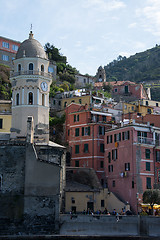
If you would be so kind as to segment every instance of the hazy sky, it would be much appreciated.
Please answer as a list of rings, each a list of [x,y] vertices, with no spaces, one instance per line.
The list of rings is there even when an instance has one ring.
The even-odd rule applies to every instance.
[[[160,44],[160,0],[4,0],[0,0],[0,35],[4,37],[10,38],[18,41],[22,41],[28,38],[31,23],[32,23],[34,36],[43,46],[48,42],[61,50],[59,51],[68,58],[68,63],[75,67],[83,74],[88,73],[95,76],[98,67],[106,65],[120,55],[125,56],[129,56],[153,47],[157,44]]]

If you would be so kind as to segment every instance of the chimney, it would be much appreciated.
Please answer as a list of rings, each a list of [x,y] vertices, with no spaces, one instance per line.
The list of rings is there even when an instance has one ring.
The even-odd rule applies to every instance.
[[[148,87],[146,93],[147,91],[148,100],[151,100],[151,94],[150,87]]]

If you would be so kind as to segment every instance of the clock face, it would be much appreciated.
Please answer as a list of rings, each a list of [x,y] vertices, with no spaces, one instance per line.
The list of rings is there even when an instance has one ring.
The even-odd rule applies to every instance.
[[[46,92],[48,90],[48,86],[46,82],[42,82],[41,85],[41,87],[42,91]]]

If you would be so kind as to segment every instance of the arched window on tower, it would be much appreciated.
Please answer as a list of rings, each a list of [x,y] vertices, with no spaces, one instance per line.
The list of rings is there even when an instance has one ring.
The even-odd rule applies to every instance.
[[[16,105],[19,105],[19,93],[17,93],[16,98]]]
[[[21,71],[21,64],[18,64],[18,72],[20,75]]]
[[[46,95],[42,94],[42,106],[45,106],[45,96]]]
[[[33,105],[33,93],[31,92],[29,92],[28,97],[28,103],[29,105]]]
[[[42,63],[41,68],[41,74],[44,75],[44,65]]]
[[[33,74],[33,63],[29,63],[29,74]]]

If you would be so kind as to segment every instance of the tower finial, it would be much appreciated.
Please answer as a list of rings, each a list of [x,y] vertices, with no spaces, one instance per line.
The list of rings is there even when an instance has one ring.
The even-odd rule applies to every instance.
[[[32,27],[32,23],[30,29],[29,39],[32,39],[33,38]]]

